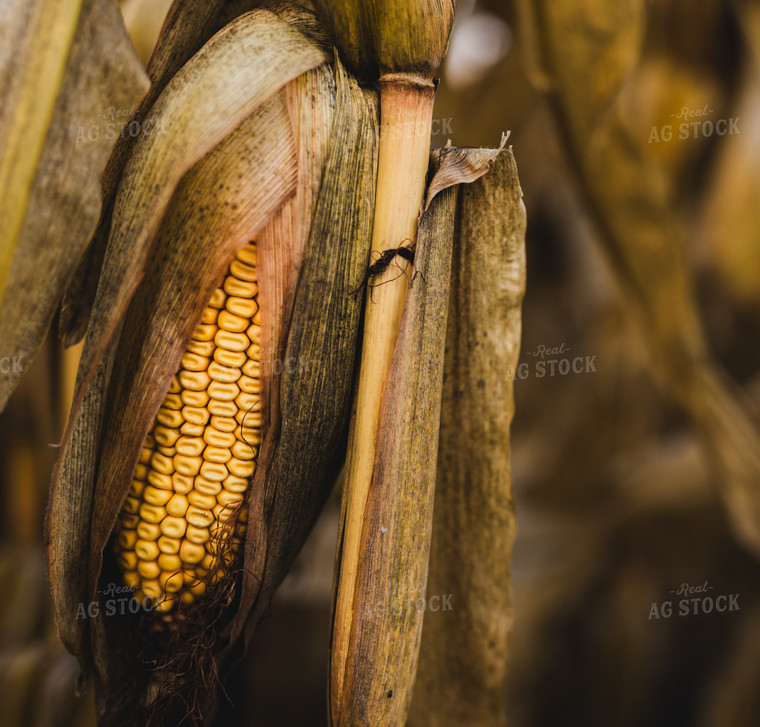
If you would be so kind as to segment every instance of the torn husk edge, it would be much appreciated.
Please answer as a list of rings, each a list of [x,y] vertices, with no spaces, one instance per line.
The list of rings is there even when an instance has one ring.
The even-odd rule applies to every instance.
[[[509,430],[514,411],[513,380],[509,373],[517,366],[521,332],[521,308],[525,287],[525,209],[512,150],[502,150],[496,157],[487,176],[460,188],[452,272],[428,592],[432,612],[432,598],[446,599],[451,612],[429,613],[424,622],[414,698],[408,722],[409,727],[503,727],[506,723],[504,693],[513,610],[510,558],[516,527],[511,480]]]
[[[404,271],[410,276],[419,273],[411,285],[381,403],[376,454],[366,509],[359,514],[363,521],[359,543],[347,543],[345,525],[350,492],[344,492],[338,544],[330,677],[330,719],[332,725],[402,725],[411,699],[422,620],[420,612],[399,606],[425,594],[435,475],[429,463],[435,460],[438,443],[438,414],[440,403],[456,189],[441,193],[420,220],[413,270]],[[361,553],[354,580],[341,591],[337,585],[342,576],[342,552],[349,544]],[[335,648],[338,635],[347,647],[344,652]],[[367,306],[375,305],[368,296]]]

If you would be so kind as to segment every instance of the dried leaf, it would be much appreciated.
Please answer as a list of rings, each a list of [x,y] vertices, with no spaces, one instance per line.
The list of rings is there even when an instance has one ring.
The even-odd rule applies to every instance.
[[[117,5],[112,0],[97,3],[89,0],[79,8],[79,3],[16,3],[2,27],[3,104],[0,126],[0,145],[5,149],[0,166],[0,301],[0,358],[7,356],[20,364],[0,380],[0,411],[41,346],[67,281],[97,222],[100,209],[99,178],[114,142],[105,132],[94,138],[83,138],[83,129],[89,129],[110,106],[128,107],[138,102],[147,89],[147,80],[125,30]]]
[[[414,607],[417,598],[425,594],[431,529],[435,473],[429,463],[436,460],[438,429],[456,192],[455,187],[440,194],[421,218],[414,263],[420,274],[410,288],[391,366],[382,398],[374,469],[364,516],[355,580],[343,572],[342,549],[347,546],[345,526],[348,495],[344,494],[336,579],[345,579],[347,587],[335,591],[344,603],[335,603],[330,680],[330,717],[333,725],[403,725],[411,701],[423,614]],[[345,644],[345,651],[335,646]]]
[[[525,285],[525,210],[512,152],[500,151],[489,173],[475,183],[460,188],[448,325],[430,567],[427,590],[428,600],[449,598],[451,611],[428,612],[423,626],[419,668],[408,726],[496,727],[506,724],[504,689],[513,607],[510,560],[515,524],[510,467],[509,430],[514,411],[511,370],[517,366],[521,331],[521,308]]]
[[[327,59],[324,51],[270,12],[261,10],[243,16],[224,28],[174,77],[148,114],[146,122],[156,125],[157,133],[140,137],[126,167],[115,205],[108,247],[88,328],[88,335],[82,355],[84,386],[88,382],[141,278],[157,231],[174,189],[185,172],[239,125],[241,121],[287,82]],[[75,409],[82,393],[81,388],[75,398]]]
[[[453,185],[475,181],[487,173],[493,160],[497,157],[506,144],[511,132],[502,133],[500,145],[497,149],[462,149],[449,146],[433,151],[433,159],[437,166],[436,170],[429,184],[425,200],[424,211],[428,208],[433,198],[441,191]]]

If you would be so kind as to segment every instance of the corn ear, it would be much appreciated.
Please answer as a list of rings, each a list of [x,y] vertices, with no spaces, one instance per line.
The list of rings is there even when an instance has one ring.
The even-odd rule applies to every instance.
[[[158,612],[170,612],[178,603],[189,605],[235,567],[247,526],[247,495],[261,439],[260,327],[255,244],[251,243],[236,255],[221,285],[216,288],[192,337],[145,443],[116,527],[116,550],[126,585],[135,589],[133,596],[139,601],[152,599]]]

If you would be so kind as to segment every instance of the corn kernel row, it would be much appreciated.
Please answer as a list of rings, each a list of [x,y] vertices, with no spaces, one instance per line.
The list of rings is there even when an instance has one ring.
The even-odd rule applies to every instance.
[[[250,243],[237,255],[220,287],[214,292],[191,339],[152,428],[145,441],[124,506],[117,521],[115,547],[126,585],[133,587],[135,599],[151,598],[159,612],[170,612],[178,602],[189,605],[205,592],[207,586],[224,577],[233,565],[247,528],[247,489],[254,472],[261,437],[260,384],[260,331],[255,243]]]

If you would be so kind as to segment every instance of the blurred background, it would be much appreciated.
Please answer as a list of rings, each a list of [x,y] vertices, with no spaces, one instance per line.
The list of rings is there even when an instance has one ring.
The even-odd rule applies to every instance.
[[[656,376],[653,347],[630,315],[631,302],[616,270],[574,155],[534,63],[531,33],[517,4],[503,0],[461,0],[436,102],[433,146],[497,146],[502,133],[509,130],[528,210],[528,286],[524,305],[521,365],[514,374],[516,403],[512,457],[518,533],[512,559],[516,607],[506,704],[510,727],[635,727],[756,727],[760,722],[760,565],[737,541],[720,498],[721,475],[710,463],[701,433],[662,379]],[[660,173],[672,196],[670,211],[684,235],[687,270],[710,351],[754,422],[760,425],[760,3],[735,1],[648,0],[636,59],[616,102],[631,147]],[[42,551],[42,526],[50,477],[71,396],[79,348],[66,351],[52,335],[0,418],[0,635],[0,726],[94,725],[91,697],[73,698],[77,666],[57,640]],[[262,625],[245,664],[230,689],[229,725],[324,726],[331,586],[340,496],[336,491]],[[166,0],[123,0],[121,8],[140,55],[147,62],[169,4]],[[456,622],[456,593],[452,611],[437,616]],[[617,169],[610,167],[609,185],[617,183]]]

